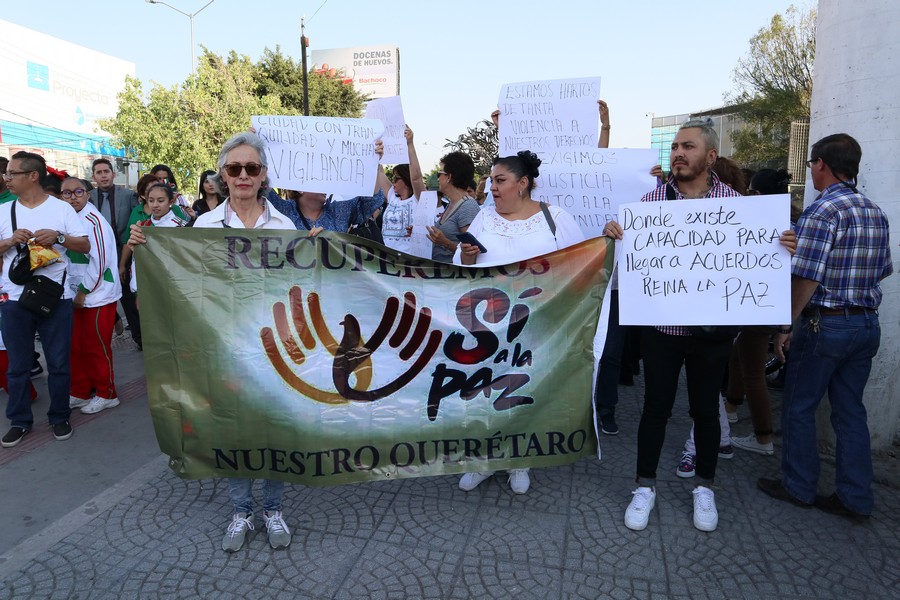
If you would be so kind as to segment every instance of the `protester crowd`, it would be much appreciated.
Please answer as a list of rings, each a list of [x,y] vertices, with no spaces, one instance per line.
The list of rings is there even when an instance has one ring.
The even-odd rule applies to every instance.
[[[760,479],[759,489],[778,500],[861,519],[873,512],[872,472],[863,393],[879,340],[880,280],[892,273],[885,213],[856,189],[862,148],[850,135],[835,133],[813,144],[808,163],[818,196],[779,240],[792,257],[792,323],[735,328],[670,325],[634,328],[620,326],[617,273],[610,281],[608,334],[597,370],[595,396],[598,432],[617,436],[617,386],[641,359],[646,393],[637,435],[636,488],[624,514],[626,528],[645,529],[658,498],[656,484],[661,452],[682,368],[686,377],[692,427],[681,460],[672,466],[679,477],[693,478],[693,525],[704,532],[718,527],[714,488],[717,460],[731,458],[736,450],[774,455],[772,414],[763,366],[769,344],[787,365],[783,396],[782,479]],[[142,342],[133,248],[145,242],[144,227],[296,229],[313,236],[325,231],[373,236],[393,250],[408,251],[414,209],[426,187],[410,129],[405,129],[410,164],[393,166],[390,180],[380,165],[373,195],[337,201],[330,194],[300,190],[277,192],[270,187],[264,142],[253,131],[238,133],[224,144],[215,167],[203,172],[193,203],[179,193],[174,173],[167,165],[155,165],[132,190],[115,184],[114,164],[102,157],[92,162],[92,183],[48,167],[40,155],[22,151],[0,161],[0,252],[2,260],[0,380],[8,395],[6,415],[11,424],[1,446],[14,447],[35,427],[31,404],[37,394],[31,381],[36,333],[43,346],[50,402],[47,420],[57,441],[72,437],[71,410],[93,413],[118,406],[111,340],[124,327],[117,303],[139,350]],[[473,158],[458,150],[441,157],[437,174],[439,206],[433,225],[427,228],[434,261],[464,265],[504,264],[552,252],[583,241],[584,235],[570,213],[531,198],[542,161],[530,150],[495,159],[490,175],[476,182]],[[785,193],[791,176],[782,171],[749,172],[718,154],[718,136],[708,121],[692,120],[681,126],[673,142],[668,176],[657,166],[658,186],[640,199],[647,202]],[[819,470],[815,433],[815,410],[827,390],[837,437],[837,490],[827,498],[815,495]],[[253,479],[230,479],[228,489],[234,512],[221,547],[227,551],[239,551],[253,526]],[[271,547],[287,547],[292,537],[282,512],[283,481],[263,482],[263,516]],[[746,437],[730,436],[729,427],[746,401],[754,432]],[[530,485],[529,469],[510,470],[509,484],[515,493],[526,493]],[[492,476],[488,471],[463,474],[458,487],[469,492]],[[600,101],[600,147],[609,146],[609,108]],[[610,220],[603,233],[617,240],[627,235],[620,224]]]

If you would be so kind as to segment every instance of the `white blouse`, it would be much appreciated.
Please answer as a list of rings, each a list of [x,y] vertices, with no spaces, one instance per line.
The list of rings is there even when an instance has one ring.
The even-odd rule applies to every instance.
[[[543,212],[539,211],[528,219],[511,221],[497,213],[494,206],[484,206],[467,229],[488,251],[477,256],[476,264],[485,266],[506,264],[550,253],[578,243],[586,239],[573,216],[556,206],[550,205],[548,208],[556,226],[556,234],[554,238]],[[461,247],[458,247],[452,260],[456,264],[461,264]]]

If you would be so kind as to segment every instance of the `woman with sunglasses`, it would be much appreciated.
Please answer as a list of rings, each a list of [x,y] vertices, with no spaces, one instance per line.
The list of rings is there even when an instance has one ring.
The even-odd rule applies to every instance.
[[[466,231],[480,210],[478,203],[466,190],[474,175],[474,164],[471,157],[460,151],[453,151],[440,158],[438,177],[439,194],[449,199],[449,204],[441,214],[436,217],[434,226],[427,227],[428,232],[427,237],[433,243],[432,261],[451,263],[459,244],[456,236]]]
[[[216,172],[212,170],[206,170],[201,175],[198,193],[198,199],[193,203],[192,208],[196,216],[198,217],[218,207],[225,199],[220,196],[216,187],[210,179]]]
[[[393,170],[393,175],[387,195],[387,205],[382,214],[382,229],[385,245],[392,249],[409,253],[410,249],[413,217],[416,204],[422,192],[426,189],[423,176],[413,142],[414,135],[411,129],[407,125],[403,134],[406,139],[410,163],[396,165]]]
[[[272,229],[291,230],[296,228],[290,219],[276,209],[266,197],[269,181],[267,174],[267,160],[262,139],[252,132],[243,132],[232,137],[222,146],[217,163],[218,173],[210,177],[220,194],[228,189],[229,196],[214,209],[197,218],[194,228]],[[254,529],[253,504],[253,479],[229,478],[228,482],[229,494],[233,507],[233,515],[222,543],[223,551],[232,552],[240,550],[244,543],[248,530]],[[270,545],[274,548],[284,548],[290,544],[291,534],[282,514],[283,481],[266,479],[263,485],[263,515]],[[147,242],[139,226],[132,226],[129,244],[133,246]]]

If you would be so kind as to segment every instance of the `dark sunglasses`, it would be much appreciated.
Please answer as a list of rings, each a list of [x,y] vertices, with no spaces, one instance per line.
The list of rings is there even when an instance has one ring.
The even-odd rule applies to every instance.
[[[259,175],[261,171],[262,165],[255,163],[249,163],[244,165],[234,163],[230,164],[227,164],[223,167],[228,176],[233,177],[239,177],[242,170],[245,170],[249,177],[254,177]]]

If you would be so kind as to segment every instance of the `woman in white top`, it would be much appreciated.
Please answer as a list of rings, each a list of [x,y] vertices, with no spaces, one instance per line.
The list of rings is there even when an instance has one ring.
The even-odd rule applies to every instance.
[[[409,253],[411,245],[411,237],[413,216],[417,202],[422,192],[426,189],[421,169],[414,146],[412,130],[406,125],[404,133],[406,139],[410,163],[396,165],[393,170],[393,180],[382,188],[386,188],[387,205],[382,214],[382,234],[386,246],[393,249]],[[385,184],[389,182],[385,179]]]
[[[193,228],[278,229],[289,230],[297,228],[286,216],[276,210],[264,195],[268,187],[267,166],[264,142],[255,133],[245,132],[234,136],[224,144],[217,163],[218,174],[210,177],[223,197],[226,188],[230,196],[215,208],[197,218]],[[235,510],[222,543],[223,550],[230,552],[238,551],[243,546],[248,530],[253,530],[253,479],[229,478],[229,494]],[[283,482],[266,479],[263,486],[263,500],[264,518],[270,544],[274,548],[283,548],[290,544],[291,535],[282,515]],[[146,243],[146,239],[138,225],[132,225],[129,246]],[[322,228],[314,228],[309,234],[316,235]]]
[[[487,265],[506,264],[549,253],[583,241],[585,237],[572,216],[557,206],[549,207],[531,198],[541,160],[531,151],[521,151],[517,155],[495,159],[491,173],[491,189],[495,205],[483,207],[467,229],[488,251],[483,254],[477,245],[461,243],[453,257],[453,263],[467,265]],[[525,494],[530,486],[528,468],[509,470],[509,483],[514,493]],[[491,472],[464,473],[458,486],[465,491],[472,490],[491,476]],[[546,218],[547,211],[551,216],[556,232]]]
[[[552,252],[580,242],[586,239],[573,216],[556,206],[546,206],[555,225],[554,235],[539,202],[531,198],[541,160],[531,151],[521,151],[517,155],[495,159],[491,173],[491,192],[494,198],[495,206],[484,206],[467,229],[489,252],[482,254],[477,246],[463,243],[457,249],[453,259],[455,264],[472,265],[489,265],[506,264]]]

